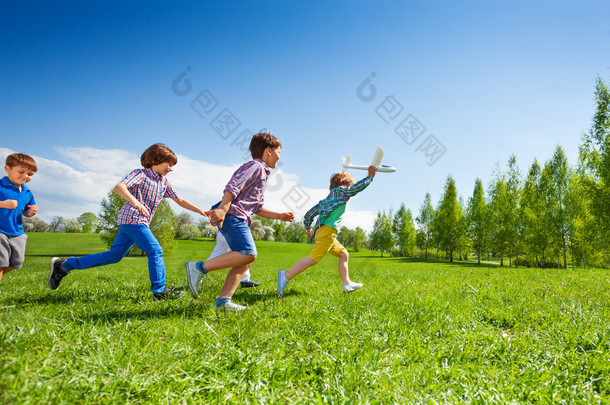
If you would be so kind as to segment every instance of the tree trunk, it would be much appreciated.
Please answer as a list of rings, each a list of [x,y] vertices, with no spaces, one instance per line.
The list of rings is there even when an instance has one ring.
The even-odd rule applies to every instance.
[[[479,266],[481,262],[480,259],[481,254],[480,249],[479,249],[477,253],[478,255],[478,264]]]
[[[563,249],[563,253],[564,269],[567,269],[567,249],[566,245],[565,236],[562,237]]]
[[[503,252],[500,252],[500,265],[502,268],[503,264]]]
[[[587,267],[587,253],[585,248],[584,255],[584,268],[586,271]]]

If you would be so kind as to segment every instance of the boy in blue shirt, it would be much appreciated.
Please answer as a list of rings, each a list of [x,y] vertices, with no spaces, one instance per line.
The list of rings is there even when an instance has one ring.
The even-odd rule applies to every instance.
[[[32,217],[37,213],[38,208],[31,191],[25,184],[30,181],[37,169],[37,165],[34,159],[28,155],[21,153],[14,153],[6,157],[5,171],[8,175],[0,180],[0,282],[3,275],[15,269],[21,269],[24,259],[27,236],[23,230],[23,216]]]

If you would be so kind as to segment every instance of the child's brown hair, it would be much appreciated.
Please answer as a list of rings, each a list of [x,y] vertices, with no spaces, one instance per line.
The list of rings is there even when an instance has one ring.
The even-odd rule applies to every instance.
[[[165,145],[160,143],[152,145],[145,150],[141,156],[141,163],[144,168],[151,168],[152,166],[167,162],[168,163],[173,166],[177,164],[177,157],[171,149]]]
[[[282,145],[280,141],[274,136],[270,133],[266,132],[261,132],[254,135],[251,141],[249,148],[253,159],[261,159],[266,148],[269,147],[272,149],[276,149]]]
[[[14,153],[7,156],[6,161],[6,165],[12,168],[17,166],[21,166],[33,172],[37,172],[37,165],[34,159],[30,156],[26,154],[20,153]]]
[[[332,175],[330,181],[330,190],[340,186],[350,186],[354,184],[355,183],[354,179],[351,174],[344,172],[339,172]]]

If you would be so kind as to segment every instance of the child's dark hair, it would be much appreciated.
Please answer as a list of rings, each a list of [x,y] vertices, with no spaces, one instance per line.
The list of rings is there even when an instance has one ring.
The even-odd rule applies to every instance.
[[[262,159],[263,153],[267,147],[274,149],[281,147],[281,143],[276,137],[269,133],[264,133],[260,132],[262,133],[255,134],[252,139],[249,148],[253,159]]]
[[[165,145],[160,143],[157,143],[147,148],[141,156],[141,163],[144,168],[151,168],[152,166],[167,162],[168,163],[173,166],[177,164],[177,157],[171,149]]]
[[[14,153],[7,156],[6,161],[6,165],[12,168],[17,166],[21,166],[33,172],[37,172],[37,165],[35,161],[31,156],[21,153]]]
[[[344,172],[339,172],[332,175],[330,181],[330,190],[340,186],[350,186],[354,184],[355,183],[354,179],[351,174]]]

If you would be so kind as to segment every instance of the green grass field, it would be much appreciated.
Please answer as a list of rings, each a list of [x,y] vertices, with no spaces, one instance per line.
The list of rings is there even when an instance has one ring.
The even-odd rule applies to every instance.
[[[350,266],[352,279],[366,285],[352,294],[342,294],[334,257],[329,257],[293,280],[280,300],[276,295],[276,272],[309,253],[310,245],[258,242],[259,257],[252,267],[253,279],[263,283],[255,289],[238,289],[233,300],[250,308],[241,313],[216,312],[211,305],[222,287],[226,271],[211,272],[204,280],[198,301],[187,295],[178,301],[152,302],[145,258],[128,258],[115,265],[71,273],[54,292],[47,287],[48,263],[52,256],[81,255],[105,250],[96,234],[30,234],[25,268],[7,274],[0,285],[0,403],[356,403],[602,403],[610,401],[610,278],[607,270],[539,270],[379,257],[371,252],[351,253]],[[214,245],[213,241],[180,241],[176,253],[166,256],[168,286],[186,286],[183,261],[205,259]]]

